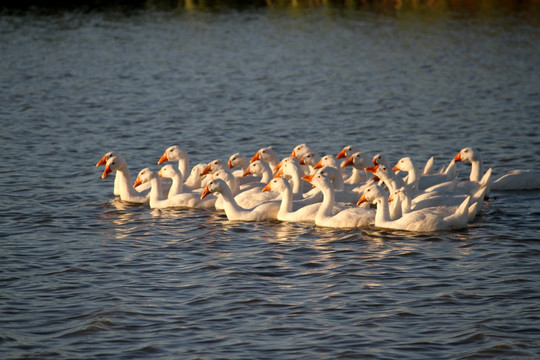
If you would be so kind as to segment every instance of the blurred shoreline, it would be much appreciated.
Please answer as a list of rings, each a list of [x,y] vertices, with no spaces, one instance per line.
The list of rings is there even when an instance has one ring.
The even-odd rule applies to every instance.
[[[0,10],[50,10],[57,9],[91,11],[96,10],[123,9],[187,10],[216,11],[229,9],[237,10],[265,8],[276,9],[308,9],[325,8],[350,11],[363,10],[386,14],[405,12],[434,14],[441,13],[453,13],[483,16],[491,14],[521,14],[538,15],[540,11],[540,0],[484,0],[480,1],[468,0],[341,0],[111,0],[84,0],[75,2],[68,0],[5,0],[0,5]]]

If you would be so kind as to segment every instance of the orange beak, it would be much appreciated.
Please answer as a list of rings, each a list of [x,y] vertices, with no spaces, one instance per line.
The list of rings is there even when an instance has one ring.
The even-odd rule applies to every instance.
[[[158,172],[158,175],[161,177],[163,177],[162,170],[161,168]]]
[[[282,161],[280,161],[274,168],[273,170],[274,172],[280,170],[282,166]]]
[[[290,157],[297,157],[296,151],[294,148],[292,152],[290,155]]]
[[[391,169],[394,171],[400,171],[400,169],[398,165],[397,164]]]
[[[365,171],[367,171],[375,174],[379,166],[380,165],[376,165],[369,167],[365,168]]]
[[[319,161],[314,167],[314,169],[318,169],[323,167],[321,161]]]
[[[299,160],[299,164],[302,165],[306,165],[305,161],[304,160],[304,156],[303,158]]]
[[[346,156],[345,148],[344,148],[337,154],[336,158],[340,159],[341,158],[345,158]]]
[[[102,175],[102,179],[105,179],[112,171],[109,166],[110,165],[106,165],[106,166]]]
[[[281,177],[284,173],[282,167],[274,176],[274,178],[276,178]]]
[[[143,183],[141,182],[143,181],[141,181],[139,176],[138,176],[133,186],[135,188]]]
[[[243,172],[242,177],[244,177],[251,174],[250,168],[249,167]]]
[[[208,187],[208,185],[206,185],[202,193],[201,194],[200,200],[201,198],[201,200],[205,198],[205,197],[211,193],[211,192]]]
[[[460,152],[455,156],[454,161],[458,162],[461,161],[462,161],[461,152]]]
[[[271,189],[271,183],[268,183],[262,190],[262,192],[270,191]]]
[[[348,159],[341,164],[341,167],[350,166],[354,165],[354,161],[353,156],[350,156]]]
[[[200,176],[203,176],[209,174],[211,171],[211,165],[207,165],[203,171],[201,172]]]
[[[372,160],[372,162],[376,165],[378,165],[378,163],[376,159],[376,156],[374,156]]]
[[[228,165],[231,170],[234,166],[231,161],[230,159],[228,162]]]
[[[253,162],[257,160],[260,160],[260,156],[258,151],[252,158],[250,161],[251,162]]]
[[[106,155],[104,155],[101,159],[96,165],[96,167],[98,166],[105,165],[107,161]]]
[[[362,204],[363,203],[368,201],[367,198],[366,199],[364,192],[358,201],[357,203],[357,207],[358,206]]]
[[[169,161],[169,159],[166,153],[166,151],[159,160],[158,163],[158,165],[164,162]]]
[[[392,202],[394,200],[393,195],[394,194],[390,194],[390,196],[388,198],[388,202]]]
[[[309,175],[302,177],[302,181],[303,180],[307,181],[311,183],[314,176],[314,174],[310,174],[312,175]]]

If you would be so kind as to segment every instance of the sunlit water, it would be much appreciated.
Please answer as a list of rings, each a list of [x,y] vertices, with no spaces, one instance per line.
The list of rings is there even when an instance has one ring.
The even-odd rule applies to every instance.
[[[335,154],[350,143],[369,153],[383,152],[394,162],[406,154],[421,164],[434,155],[437,168],[447,164],[463,146],[475,146],[497,178],[508,169],[525,168],[540,170],[540,28],[511,15],[493,18],[389,16],[371,12],[336,12],[320,9],[291,12],[265,8],[211,12],[151,10],[4,14],[0,17],[1,216],[0,221],[0,350],[2,358],[51,359],[95,358],[244,359],[376,358],[381,359],[534,358],[540,355],[539,275],[540,191],[493,193],[476,222],[464,231],[423,235],[373,230],[330,230],[302,224],[230,222],[218,211],[156,210],[114,201],[112,179],[100,179],[102,169],[94,166],[104,153],[115,149],[126,157],[133,177],[143,166],[158,169],[157,161],[167,146],[179,144],[189,152],[192,163],[207,162],[239,151],[250,157],[261,147],[272,145],[281,156],[289,155],[295,145],[306,142],[323,154]],[[466,178],[470,167],[458,163],[459,176]]]

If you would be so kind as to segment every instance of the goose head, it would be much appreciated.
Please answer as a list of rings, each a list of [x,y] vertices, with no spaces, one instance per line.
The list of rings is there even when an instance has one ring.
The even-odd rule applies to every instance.
[[[309,152],[304,155],[299,162],[302,165],[306,165],[314,167],[320,160],[319,156],[317,156],[317,154],[313,152]]]
[[[126,166],[127,166],[125,161],[123,157],[111,156],[106,162],[104,171],[102,175],[102,179],[105,179],[108,175],[117,170]]]
[[[296,146],[293,150],[290,156],[295,158],[300,159],[306,154],[313,151],[307,144],[303,143]]]
[[[382,165],[377,165],[366,168],[364,170],[372,173],[375,174],[377,178],[385,180],[390,178],[390,171],[389,167]]]
[[[262,175],[264,170],[264,166],[262,162],[260,160],[256,160],[256,161],[250,163],[248,167],[244,172],[242,176],[255,175]]]
[[[314,167],[314,169],[318,169],[323,167],[325,166],[338,167],[338,164],[336,158],[332,155],[324,155],[320,160]]]
[[[346,158],[350,157],[353,153],[357,152],[357,148],[351,145],[347,145],[349,146],[345,146],[336,156],[337,159]]]
[[[385,155],[384,155],[381,153],[379,153],[374,156],[372,160],[373,164],[378,165],[383,165],[388,167],[389,168],[391,167],[389,162]]]
[[[317,171],[317,174],[320,174],[326,176],[333,184],[335,181],[339,174],[339,172],[337,169],[337,168],[330,166],[324,166]]]
[[[374,184],[369,186],[365,189],[357,203],[357,206],[361,205],[362,203],[367,202],[375,204],[378,201],[385,198],[387,196],[386,192],[378,185]]]
[[[331,188],[332,186],[331,180],[324,174],[317,172],[318,173],[302,177],[302,179],[309,182],[315,187],[316,187],[321,190],[327,188]]]
[[[208,195],[212,193],[222,193],[228,186],[225,181],[219,178],[214,178],[206,184],[205,188],[201,194],[201,200],[205,198]]]
[[[353,166],[357,169],[363,169],[370,166],[371,161],[367,155],[361,152],[357,152],[353,154],[348,158],[348,159],[341,164],[341,167],[349,166]]]
[[[250,161],[251,162],[258,160],[267,161],[265,162],[278,161],[275,159],[278,159],[276,152],[273,150],[271,146],[270,147],[262,148],[259,150],[257,152],[252,158]]]
[[[414,165],[411,158],[409,157],[405,157],[401,159],[400,159],[392,169],[394,171],[401,171],[410,172],[413,168]]]
[[[96,165],[96,167],[103,165],[105,165],[107,162],[111,157],[115,157],[119,159],[121,159],[125,161],[123,157],[118,153],[114,151],[110,151],[112,152],[107,152],[98,162]]]
[[[298,158],[293,158],[289,157],[287,161],[282,161],[282,165],[279,169],[279,170],[274,176],[274,178],[283,177],[288,178],[292,178],[295,173],[299,175],[300,175],[302,171],[300,166],[300,162],[296,159]]]
[[[234,153],[236,154],[231,155],[227,163],[230,169],[237,168],[235,167],[240,167],[242,168],[249,163],[248,159],[246,157],[239,153]]]
[[[135,188],[140,185],[148,182],[157,177],[156,173],[148,168],[144,168],[139,172],[137,177],[133,186],[133,188]]]
[[[227,169],[226,168],[225,162],[221,159],[216,159],[209,163],[201,173],[201,176],[209,174],[219,170]]]
[[[165,165],[159,170],[158,174],[160,177],[164,177],[171,178],[178,176],[182,177],[182,175],[180,171],[177,167],[170,165]]]
[[[460,150],[460,152],[454,157],[454,161],[458,162],[461,161],[466,162],[470,162],[480,160],[480,157],[478,153],[473,148],[467,147]]]
[[[288,188],[290,188],[290,185],[286,179],[279,177],[271,180],[262,190],[263,192],[268,191],[273,191],[280,192],[280,193],[284,191]]]
[[[166,149],[164,153],[161,157],[158,162],[158,164],[160,164],[167,161],[176,161],[187,158],[187,153],[177,145],[173,145]]]
[[[295,157],[285,157],[274,167],[273,171],[279,171],[284,164],[295,162],[294,163],[300,164],[300,161]]]

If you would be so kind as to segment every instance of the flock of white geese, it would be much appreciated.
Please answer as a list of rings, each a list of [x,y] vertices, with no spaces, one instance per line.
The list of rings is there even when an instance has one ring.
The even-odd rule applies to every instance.
[[[491,168],[484,172],[480,153],[472,148],[464,148],[442,169],[436,171],[431,157],[421,171],[409,156],[400,159],[393,167],[382,153],[371,157],[351,146],[346,146],[336,155],[320,156],[307,144],[300,144],[293,149],[290,156],[280,159],[272,147],[261,148],[250,159],[238,153],[232,155],[227,161],[216,159],[207,164],[198,164],[190,168],[188,153],[177,145],[167,148],[157,163],[176,162],[164,166],[157,172],[147,168],[141,170],[133,183],[125,158],[117,152],[112,151],[105,154],[96,166],[105,165],[102,179],[115,172],[114,193],[123,201],[150,205],[152,209],[175,208],[213,208],[224,211],[230,221],[260,221],[272,219],[282,221],[309,222],[322,227],[356,228],[369,227],[420,232],[428,232],[463,229],[476,218],[490,190],[540,189],[540,173],[528,170],[515,170],[493,181]],[[469,181],[458,180],[456,162],[467,162],[471,165]]]

